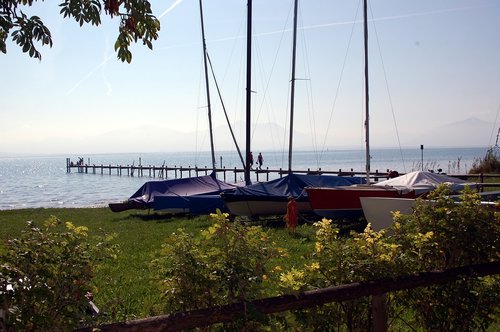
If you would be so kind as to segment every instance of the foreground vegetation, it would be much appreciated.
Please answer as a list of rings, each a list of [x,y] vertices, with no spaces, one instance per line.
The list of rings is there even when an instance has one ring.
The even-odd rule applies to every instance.
[[[483,158],[478,158],[474,161],[470,170],[468,174],[492,173],[500,173],[500,165],[499,146],[490,147]]]
[[[96,273],[92,285],[96,305],[108,315],[104,320],[109,321],[120,321],[126,319],[142,318],[163,313],[162,296],[155,278],[156,269],[150,263],[159,257],[163,241],[181,228],[190,234],[199,234],[213,224],[213,220],[208,216],[192,218],[176,217],[132,211],[113,213],[107,208],[79,208],[77,209],[32,209],[0,211],[0,246],[0,252],[5,239],[19,238],[26,227],[27,221],[31,221],[39,227],[43,227],[44,221],[54,216],[64,222],[68,221],[77,226],[84,226],[88,228],[88,240],[94,243],[100,240],[93,237],[105,234],[113,235],[112,244],[118,245],[119,252],[113,260],[103,261]],[[296,236],[290,236],[281,223],[268,226],[269,237],[286,249],[289,255],[281,260],[284,267],[302,264],[305,255],[314,245],[314,229],[309,225],[298,226]]]
[[[6,262],[1,271],[5,277],[23,269],[15,255],[36,248],[40,272],[34,274],[48,274],[45,262],[51,262],[51,275],[82,281],[68,286],[73,294],[81,294],[87,290],[95,294],[95,302],[107,314],[100,319],[116,321],[249,300],[282,293],[286,294],[336,285],[431,270],[450,268],[477,263],[499,260],[500,220],[494,211],[482,206],[474,194],[466,190],[459,205],[447,198],[444,186],[430,197],[436,202],[432,206],[419,202],[412,216],[395,214],[395,223],[391,233],[375,232],[368,228],[362,233],[343,236],[329,220],[299,227],[295,233],[290,233],[279,223],[274,227],[256,227],[229,222],[223,214],[194,219],[158,218],[128,213],[113,214],[104,209],[0,211],[0,238],[22,238],[15,247],[8,241],[0,253]],[[485,330],[493,322],[498,322],[499,278],[495,277],[465,278],[449,284],[389,294],[389,310],[392,330]],[[367,298],[343,303],[325,305],[317,308],[264,317],[250,315],[246,320],[221,326],[225,331],[244,327],[248,330],[366,330],[370,320],[370,305]],[[79,258],[64,269],[58,269],[52,256],[61,257],[61,264],[73,256],[66,248],[73,242]],[[50,214],[57,214],[60,220],[71,220],[72,224],[59,223],[63,237],[50,232],[59,224]],[[45,231],[31,226],[23,233],[25,221],[30,219],[40,226],[45,219]],[[90,241],[97,245],[98,251],[82,245]],[[26,326],[43,328],[43,320]],[[79,270],[88,272],[78,277],[69,273]],[[93,273],[96,277],[89,282]]]

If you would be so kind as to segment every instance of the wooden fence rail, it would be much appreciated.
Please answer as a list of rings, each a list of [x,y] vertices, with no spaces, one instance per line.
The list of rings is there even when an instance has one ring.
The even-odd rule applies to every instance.
[[[372,296],[380,306],[385,306],[384,293],[451,282],[463,276],[472,277],[500,274],[500,261],[467,266],[441,271],[423,272],[410,275],[365,282],[349,284],[300,293],[296,295],[286,295],[256,300],[251,302],[239,303],[218,307],[182,312],[119,323],[108,324],[99,326],[99,331],[105,332],[130,331],[148,331],[152,332],[169,331],[179,331],[221,323],[230,322],[244,317],[249,311],[256,311],[263,314],[269,314],[292,310],[304,309],[333,302],[339,302],[356,299],[361,297]],[[385,310],[373,310],[383,317],[374,317],[374,332],[387,330],[386,314]],[[82,332],[90,332],[93,328],[83,328],[75,331]]]

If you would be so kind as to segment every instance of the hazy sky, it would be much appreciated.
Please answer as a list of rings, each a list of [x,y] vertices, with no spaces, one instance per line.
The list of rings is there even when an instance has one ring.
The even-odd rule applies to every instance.
[[[153,52],[141,45],[134,45],[132,65],[117,61],[113,47],[117,34],[119,19],[106,19],[100,27],[83,27],[59,14],[58,1],[50,0],[26,9],[27,14],[40,16],[52,32],[54,44],[52,48],[40,47],[42,62],[31,58],[9,41],[6,55],[0,54],[1,78],[0,152],[68,153],[192,151],[209,149],[206,131],[208,125],[204,82],[198,0],[151,0],[155,14],[161,21],[160,39],[155,42]],[[500,97],[500,2],[496,0],[370,0],[369,4],[370,124],[372,146],[487,146],[495,143]],[[294,145],[298,148],[362,147],[364,114],[362,18],[361,3],[353,0],[302,0],[299,6]],[[258,150],[286,150],[289,111],[292,11],[292,0],[254,0],[252,102],[253,149]],[[213,0],[203,2],[207,46],[225,105],[241,148],[244,148],[246,0]],[[229,133],[213,81],[210,85],[217,149],[231,149]]]

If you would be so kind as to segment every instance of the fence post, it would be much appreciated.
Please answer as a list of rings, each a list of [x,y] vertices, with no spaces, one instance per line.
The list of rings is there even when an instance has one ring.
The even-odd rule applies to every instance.
[[[386,332],[388,329],[388,318],[387,307],[386,294],[384,293],[382,294],[372,295],[371,303],[372,313],[372,332]]]

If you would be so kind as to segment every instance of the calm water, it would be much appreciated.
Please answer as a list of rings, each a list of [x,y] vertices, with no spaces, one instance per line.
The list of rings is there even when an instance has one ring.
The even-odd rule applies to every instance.
[[[111,175],[66,173],[66,157],[75,161],[81,156],[86,164],[105,164],[138,165],[140,161],[142,165],[193,166],[203,167],[211,164],[210,153],[156,153],[154,154],[112,154],[69,156],[11,157],[0,157],[0,210],[39,207],[82,207],[103,206],[110,202],[122,201],[132,195],[143,183],[154,179],[147,177],[135,177]],[[423,159],[421,149],[376,149],[372,150],[371,171],[378,170],[384,172],[388,169],[406,172],[423,169],[431,169],[436,170],[440,168],[450,174],[464,174],[469,170],[474,160],[481,158],[485,155],[487,148],[470,148],[432,149],[423,150]],[[364,171],[364,152],[357,150],[337,150],[325,152],[320,155],[311,151],[295,152],[293,158],[293,168],[297,170],[340,170]],[[264,167],[275,168],[287,168],[288,159],[287,154],[263,151]],[[236,153],[224,152],[216,154],[217,163],[227,168],[242,167]],[[256,160],[258,151],[253,153]]]

